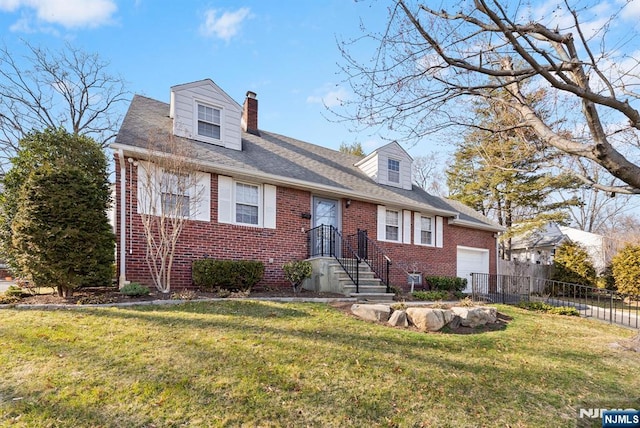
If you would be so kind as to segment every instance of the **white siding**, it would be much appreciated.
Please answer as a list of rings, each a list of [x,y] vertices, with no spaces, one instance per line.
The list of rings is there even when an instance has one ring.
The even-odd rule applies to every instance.
[[[412,190],[411,170],[412,162],[411,158],[398,143],[393,142],[378,149],[365,158],[361,163],[356,164],[365,174],[380,184],[388,185],[401,188],[408,190]],[[388,177],[388,163],[389,159],[393,159],[399,161],[400,165],[399,178],[399,183],[393,182],[389,182]]]
[[[191,84],[181,85],[172,89],[170,112],[173,118],[173,131],[175,135],[221,145],[234,150],[241,150],[241,107],[223,91],[212,82],[207,80]],[[221,110],[221,137],[219,141],[202,137],[197,135],[197,127],[196,106],[197,102],[217,108]]]
[[[363,163],[357,166],[368,176],[377,182],[378,178],[378,155],[374,153],[370,158],[366,159]]]
[[[396,143],[390,143],[378,150],[379,156],[379,162],[378,166],[379,170],[379,183],[399,187],[410,191],[412,187],[411,174],[411,168],[412,160],[404,150]],[[400,161],[400,182],[398,183],[388,182],[388,159],[394,159]]]

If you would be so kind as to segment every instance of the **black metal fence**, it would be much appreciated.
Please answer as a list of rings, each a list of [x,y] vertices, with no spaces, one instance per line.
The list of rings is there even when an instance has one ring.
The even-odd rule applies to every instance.
[[[546,303],[553,306],[565,306],[572,307],[579,311],[582,316],[591,317],[634,328],[640,328],[640,296],[620,293],[615,291],[538,278],[473,273],[472,278],[472,299],[496,303],[517,304],[523,301],[537,301]]]

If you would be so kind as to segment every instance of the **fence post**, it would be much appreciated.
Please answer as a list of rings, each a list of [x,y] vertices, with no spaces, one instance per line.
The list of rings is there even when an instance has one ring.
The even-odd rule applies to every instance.
[[[613,323],[613,317],[612,319],[613,311],[613,292],[610,292],[610,323]]]

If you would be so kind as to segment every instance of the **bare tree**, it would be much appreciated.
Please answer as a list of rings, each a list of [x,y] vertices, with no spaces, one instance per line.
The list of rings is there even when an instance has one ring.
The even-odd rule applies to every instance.
[[[442,169],[442,162],[437,153],[431,153],[428,155],[421,155],[414,157],[412,165],[412,179],[419,187],[432,194],[440,196],[445,196],[446,192],[446,187]]]
[[[380,126],[405,136],[409,140],[418,141],[425,136],[451,126],[475,126],[469,113],[472,101],[478,97],[502,102],[521,119],[515,126],[532,128],[541,142],[569,155],[594,161],[619,180],[620,185],[606,185],[574,169],[574,177],[595,188],[612,193],[640,194],[640,177],[638,133],[640,129],[640,94],[637,90],[639,60],[630,55],[625,56],[619,47],[631,39],[632,35],[607,49],[611,25],[620,17],[619,10],[594,30],[582,23],[592,17],[590,8],[576,9],[567,2],[546,16],[536,17],[528,2],[502,2],[495,0],[478,0],[459,3],[444,3],[445,9],[431,9],[428,2],[397,0],[390,8],[390,19],[382,33],[371,32],[357,40],[341,42],[341,49],[346,62],[343,69],[356,96],[345,102],[347,112],[337,112],[344,119],[353,119],[367,127]],[[545,89],[545,116],[528,101],[522,90],[524,85]],[[372,42],[378,46],[371,59],[358,57],[362,51],[355,49],[359,42]],[[505,91],[510,95],[505,98],[493,96]],[[560,22],[554,18],[563,13],[565,19]]]
[[[569,201],[573,198],[577,198],[581,203],[572,207],[570,211],[572,222],[578,228],[587,232],[602,234],[609,234],[615,230],[621,221],[623,225],[627,222],[626,218],[632,210],[639,207],[640,202],[632,195],[620,195],[611,198],[611,193],[602,191],[585,186],[581,186],[567,194],[560,195],[564,201]],[[579,170],[584,175],[591,177],[594,181],[609,186],[615,185],[617,180],[609,175],[598,165],[594,161],[577,159],[572,162],[572,168]]]
[[[0,47],[0,165],[8,158],[14,155],[17,149],[17,142],[32,130],[55,129],[61,126],[71,133],[91,136],[104,147],[115,137],[121,118],[119,106],[127,101],[129,94],[123,79],[108,72],[109,63],[101,59],[98,54],[87,53],[68,44],[62,50],[55,52],[24,42],[29,54],[23,58],[11,51],[6,46]]]
[[[137,170],[138,178],[138,211],[141,216],[146,242],[146,261],[155,286],[161,293],[169,293],[171,288],[171,273],[177,244],[187,220],[198,217],[202,200],[207,197],[206,192],[207,187],[203,180],[209,180],[209,175],[198,172],[185,145],[178,142],[175,137],[171,136],[165,141],[148,139],[157,143],[150,143],[147,151],[148,155],[144,161],[139,161]]]

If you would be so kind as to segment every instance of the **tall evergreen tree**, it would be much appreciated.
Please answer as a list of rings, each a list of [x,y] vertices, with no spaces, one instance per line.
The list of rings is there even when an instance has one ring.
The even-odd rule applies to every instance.
[[[20,272],[39,286],[47,286],[57,289],[59,296],[69,297],[78,287],[92,285],[108,285],[112,276],[111,266],[114,260],[113,242],[114,238],[105,213],[104,198],[94,180],[78,167],[64,165],[56,169],[46,165],[36,169],[22,186],[15,217],[12,223],[12,246]]]
[[[0,252],[16,275],[25,275],[23,255],[24,249],[14,241],[16,215],[22,210],[23,223],[27,206],[34,207],[32,203],[28,204],[21,200],[25,197],[37,174],[43,175],[47,171],[60,172],[74,167],[87,185],[80,190],[74,185],[74,193],[68,193],[63,196],[78,204],[83,201],[84,195],[89,193],[97,198],[84,208],[94,210],[96,217],[92,222],[91,229],[96,235],[83,235],[83,239],[92,239],[100,247],[85,254],[86,265],[94,265],[93,257],[97,257],[99,269],[94,270],[95,276],[85,276],[82,285],[103,285],[109,282],[112,277],[106,275],[104,266],[110,267],[113,260],[114,239],[106,213],[110,200],[110,193],[107,168],[107,160],[99,144],[88,137],[70,133],[61,128],[41,131],[33,131],[20,141],[18,154],[11,159],[12,167],[2,181],[4,188],[0,198]],[[59,231],[52,227],[60,218],[51,216],[50,221],[41,224],[52,236]],[[59,189],[59,193],[54,191],[59,204],[66,203],[61,195],[69,189]],[[67,221],[73,221],[71,214],[57,211]],[[84,248],[79,241],[77,248]],[[47,229],[48,224],[52,224],[51,229]],[[43,186],[48,183],[38,183]]]
[[[547,169],[549,162],[556,154],[541,144],[532,131],[519,126],[519,118],[501,100],[502,94],[498,94],[491,101],[475,108],[477,127],[466,135],[455,151],[453,161],[446,174],[451,198],[461,202],[492,218],[507,229],[501,240],[501,256],[510,260],[511,240],[514,235],[535,229],[550,221],[562,222],[568,218],[567,208],[576,201],[555,202],[551,196],[556,191],[574,187],[575,183],[567,175],[549,174]],[[540,100],[543,94],[537,93],[531,96],[533,103]]]

